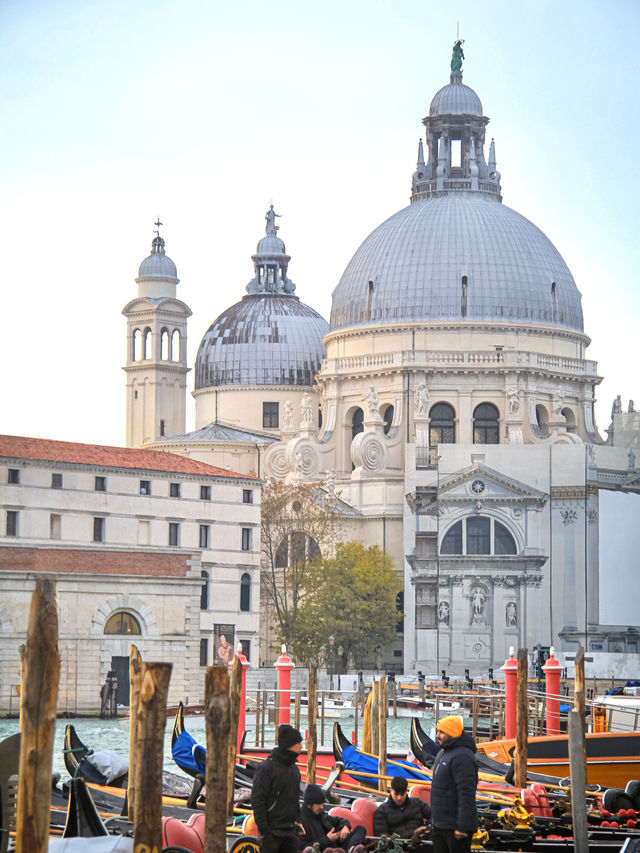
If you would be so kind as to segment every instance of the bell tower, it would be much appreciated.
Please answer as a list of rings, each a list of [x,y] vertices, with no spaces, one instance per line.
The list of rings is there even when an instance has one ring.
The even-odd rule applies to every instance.
[[[162,224],[158,219],[150,255],[142,261],[137,279],[138,295],[126,305],[122,312],[127,319],[126,382],[127,409],[126,422],[126,446],[138,447],[165,435],[177,435],[185,432],[187,356],[187,320],[192,313],[189,307],[175,296],[179,281],[175,263],[165,254],[165,242],[158,231]]]

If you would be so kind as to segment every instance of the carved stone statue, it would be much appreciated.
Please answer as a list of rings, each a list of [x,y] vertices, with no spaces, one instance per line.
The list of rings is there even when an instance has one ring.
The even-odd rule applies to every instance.
[[[425,383],[421,383],[416,387],[414,395],[415,416],[426,416],[428,411],[429,393]]]
[[[374,386],[371,384],[369,393],[367,397],[367,402],[370,416],[373,417],[378,415],[379,398]]]
[[[304,464],[302,453],[299,450],[295,455],[295,459],[294,463],[295,469],[296,474],[303,474]]]
[[[634,413],[635,411],[634,404],[634,400],[630,399],[628,403],[628,407],[627,412],[630,413]]]
[[[310,426],[313,424],[313,403],[311,395],[306,392],[302,395],[301,404],[301,420],[300,418],[301,425]]]
[[[439,602],[438,609],[438,621],[442,624],[449,625],[450,611],[448,602],[444,600]]]
[[[508,408],[509,414],[515,415],[519,412],[520,406],[519,392],[516,386],[508,386],[506,390],[507,395],[508,399]]]
[[[283,430],[288,431],[293,429],[293,406],[291,400],[285,400],[283,407]]]
[[[611,414],[612,419],[615,414],[620,414],[622,411],[621,395],[617,395],[613,403]]]
[[[552,396],[552,411],[555,416],[559,416],[561,415],[564,399],[564,393],[561,388],[556,388]]]
[[[464,57],[462,46],[465,40],[459,39],[454,44],[452,54],[451,64],[450,68],[453,75],[460,75],[462,70],[462,61]]]
[[[473,591],[471,596],[472,614],[472,624],[486,624],[484,613],[484,608],[486,600],[486,597],[482,589],[476,587]]]
[[[509,627],[517,627],[517,610],[516,603],[512,601],[509,601],[506,606],[505,610],[506,626]]]
[[[276,217],[280,218],[281,215],[275,213],[274,208],[272,203],[269,209],[265,215],[265,218],[267,222],[266,229],[266,234],[272,236],[276,236],[279,226],[275,225],[275,221]]]

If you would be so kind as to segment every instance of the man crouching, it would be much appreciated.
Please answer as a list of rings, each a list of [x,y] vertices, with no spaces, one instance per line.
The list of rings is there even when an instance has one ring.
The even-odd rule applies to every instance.
[[[340,851],[351,851],[351,853],[364,853],[365,849],[362,845],[366,837],[366,828],[361,825],[357,825],[352,829],[346,819],[330,815],[324,811],[325,794],[322,788],[316,784],[309,784],[305,791],[301,813],[301,822],[304,829],[304,834],[301,839],[301,845],[306,848],[318,843],[320,851],[326,851],[336,848]]]

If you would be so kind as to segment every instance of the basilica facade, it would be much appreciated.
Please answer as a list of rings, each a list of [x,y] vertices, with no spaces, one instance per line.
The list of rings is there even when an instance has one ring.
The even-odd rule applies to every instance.
[[[602,489],[640,493],[640,470],[636,467],[637,419],[626,418],[621,443],[601,438],[594,421],[595,392],[601,378],[587,351],[580,292],[565,262],[544,232],[503,202],[494,140],[486,139],[487,119],[477,93],[465,84],[455,47],[449,82],[432,97],[411,183],[410,203],[375,229],[356,251],[334,291],[329,324],[296,298],[272,205],[266,216],[265,234],[252,257],[255,273],[244,298],[215,320],[200,345],[195,368],[196,431],[184,433],[184,364],[181,349],[157,366],[136,363],[134,335],[139,329],[144,350],[144,328],[129,322],[128,440],[269,478],[299,482],[322,482],[355,510],[348,523],[355,537],[385,549],[405,583],[397,605],[405,616],[395,646],[385,650],[385,664],[411,670],[484,671],[503,662],[511,647],[553,646],[568,653],[582,643],[589,652],[638,651],[635,627],[599,625],[599,496]],[[169,357],[173,340],[185,340],[188,309],[171,290],[177,280],[162,247],[148,328],[160,338],[165,330]],[[142,390],[147,421],[135,407],[135,376],[164,387],[164,396]],[[171,321],[156,321],[160,309],[171,313]]]

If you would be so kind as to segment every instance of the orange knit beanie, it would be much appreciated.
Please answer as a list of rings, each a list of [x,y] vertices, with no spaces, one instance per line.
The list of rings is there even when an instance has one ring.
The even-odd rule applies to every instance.
[[[463,723],[461,718],[457,716],[446,716],[439,720],[436,726],[436,728],[450,737],[455,738],[460,736],[463,731]]]

